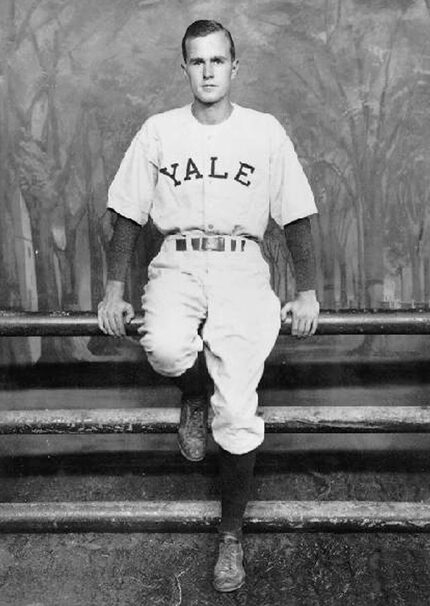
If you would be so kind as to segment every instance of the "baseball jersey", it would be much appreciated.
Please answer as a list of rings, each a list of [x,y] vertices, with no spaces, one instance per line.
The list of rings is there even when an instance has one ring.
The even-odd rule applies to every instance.
[[[190,105],[155,115],[146,120],[129,147],[109,189],[108,207],[143,226],[150,216],[162,234],[199,232],[237,236],[246,235],[262,239],[270,216],[281,226],[317,212],[312,192],[290,139],[281,125],[272,115],[233,104],[232,114],[222,123],[211,125],[202,124],[193,115]]]

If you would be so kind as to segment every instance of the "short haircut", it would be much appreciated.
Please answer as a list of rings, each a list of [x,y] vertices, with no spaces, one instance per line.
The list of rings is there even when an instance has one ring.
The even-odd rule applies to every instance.
[[[236,55],[234,42],[231,33],[221,23],[211,20],[198,20],[189,25],[182,40],[182,54],[185,62],[187,60],[186,41],[193,38],[203,37],[219,31],[224,32],[230,44],[231,59],[234,61]]]

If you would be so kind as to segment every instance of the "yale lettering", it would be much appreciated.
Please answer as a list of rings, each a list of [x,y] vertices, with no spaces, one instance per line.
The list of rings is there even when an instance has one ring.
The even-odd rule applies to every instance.
[[[178,167],[178,163],[173,163],[172,165],[171,163],[172,172],[169,172],[167,168],[166,167],[160,168],[160,172],[173,180],[174,182],[175,187],[180,185],[181,183],[182,182],[176,179],[176,174]]]
[[[225,172],[222,174],[217,174],[216,171],[216,162],[218,159],[218,157],[211,157],[211,170],[209,174],[209,177],[221,179],[226,179],[228,178],[228,174],[229,173]]]
[[[195,179],[199,179],[203,178],[203,175],[201,174],[193,160],[189,157],[187,164],[186,170],[186,174],[184,178],[184,181],[189,181],[193,175],[195,175]]]
[[[247,187],[250,185],[251,181],[245,178],[251,174],[254,173],[255,169],[252,165],[245,163],[240,162],[240,167],[234,179],[238,182]]]
[[[234,175],[233,180],[246,187],[250,187],[251,182],[250,176],[255,172],[255,167],[247,163],[239,161],[239,168],[232,171],[224,171],[218,164],[218,156],[212,156],[210,159],[210,169],[207,177],[213,179],[221,179],[225,180],[229,178],[230,174]],[[204,174],[201,172],[196,163],[192,158],[189,157],[182,172],[178,162],[172,163],[168,168],[167,166],[160,168],[160,173],[164,175],[173,181],[175,187],[180,186],[182,182],[179,177],[180,172],[183,174],[183,181],[190,181],[204,178]]]

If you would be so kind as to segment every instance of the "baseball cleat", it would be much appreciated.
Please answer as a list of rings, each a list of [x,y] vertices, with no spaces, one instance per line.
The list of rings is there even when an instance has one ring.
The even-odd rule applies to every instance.
[[[218,559],[215,566],[214,573],[213,585],[215,589],[220,592],[231,592],[239,589],[245,583],[245,571],[243,565],[243,550],[240,540],[233,534],[227,533],[221,533],[219,545],[219,552]]]
[[[181,454],[188,460],[194,462],[198,462],[205,458],[207,447],[208,403],[206,395],[197,397],[183,397],[181,408],[180,422],[178,434],[178,444]]]

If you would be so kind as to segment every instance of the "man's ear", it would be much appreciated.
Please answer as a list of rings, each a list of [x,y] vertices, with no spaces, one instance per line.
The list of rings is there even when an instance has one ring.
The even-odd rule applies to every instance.
[[[231,79],[232,78],[233,79],[236,77],[239,70],[239,60],[237,59],[236,58],[233,62]]]
[[[183,62],[181,65],[181,69],[183,74],[186,79],[188,79],[188,75],[187,71],[186,66]]]

